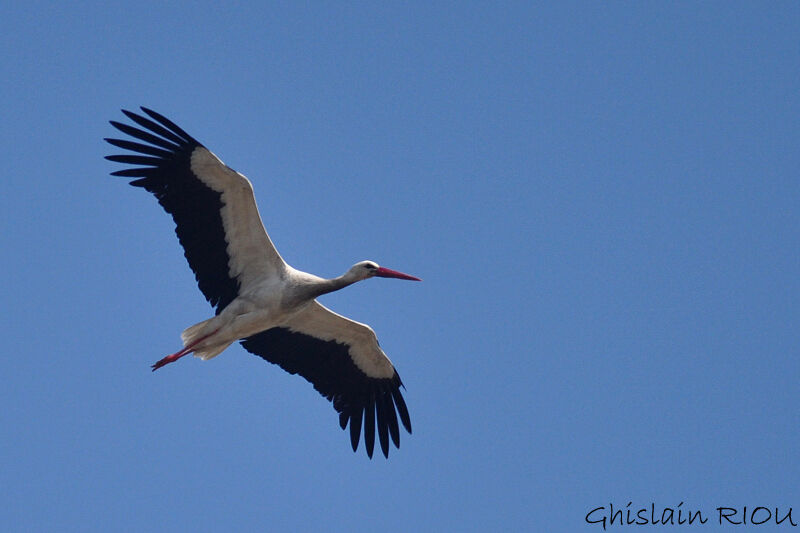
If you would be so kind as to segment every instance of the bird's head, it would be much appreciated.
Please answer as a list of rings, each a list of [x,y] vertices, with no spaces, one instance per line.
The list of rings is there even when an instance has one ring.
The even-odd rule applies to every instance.
[[[358,280],[362,280],[372,277],[378,277],[402,279],[417,281],[421,281],[421,279],[407,274],[379,266],[378,264],[372,261],[362,261],[352,266],[348,273],[349,275]]]

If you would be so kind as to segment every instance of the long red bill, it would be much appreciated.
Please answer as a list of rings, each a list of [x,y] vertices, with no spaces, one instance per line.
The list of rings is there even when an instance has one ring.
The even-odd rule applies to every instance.
[[[401,279],[417,281],[422,281],[421,279],[401,272],[382,267],[379,267],[377,270],[375,275],[379,277]]]

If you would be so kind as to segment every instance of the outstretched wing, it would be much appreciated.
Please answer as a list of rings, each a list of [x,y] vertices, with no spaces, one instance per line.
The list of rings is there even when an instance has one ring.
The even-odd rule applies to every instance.
[[[410,417],[400,389],[402,382],[391,362],[379,346],[373,330],[367,326],[334,313],[314,300],[310,305],[280,327],[275,327],[242,340],[241,344],[247,350],[293,374],[299,374],[311,383],[318,392],[328,399],[339,414],[342,430],[349,424],[352,449],[357,451],[362,425],[367,454],[371,459],[374,447],[376,423],[383,454],[388,458],[390,437],[399,449],[399,434],[398,415],[403,426],[411,433]]]
[[[140,128],[111,120],[113,126],[137,141],[105,138],[108,143],[131,152],[123,155],[110,155],[105,159],[138,166],[111,173],[115,176],[135,178],[130,184],[147,190],[155,195],[161,205],[172,217],[176,225],[176,233],[202,292],[218,314],[241,292],[260,279],[284,274],[286,264],[276,250],[263,226],[255,201],[252,186],[248,179],[228,167],[200,143],[171,121],[156,112],[142,107],[146,117],[123,109],[124,114]]]

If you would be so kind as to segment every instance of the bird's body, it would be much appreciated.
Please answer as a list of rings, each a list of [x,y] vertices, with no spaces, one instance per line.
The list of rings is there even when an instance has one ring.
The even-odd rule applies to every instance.
[[[138,178],[130,183],[152,192],[175,222],[177,234],[203,294],[216,310],[216,315],[186,329],[181,336],[185,347],[153,364],[153,371],[190,353],[205,360],[215,357],[238,340],[246,349],[292,373],[303,375],[321,394],[333,402],[343,430],[349,422],[352,447],[356,450],[363,422],[365,443],[368,455],[372,456],[376,420],[382,451],[388,458],[388,436],[399,447],[398,417],[410,434],[410,418],[400,391],[402,384],[391,362],[382,351],[371,328],[330,311],[315,300],[319,296],[373,276],[415,280],[419,278],[378,266],[370,260],[357,263],[341,276],[328,280],[296,269],[286,263],[275,248],[262,223],[249,180],[223,164],[214,154],[165,117],[142,107],[147,117],[122,111],[143,129],[112,121],[112,126],[138,140],[106,139],[111,144],[135,153],[107,156],[109,160],[141,166],[118,171],[112,175]]]

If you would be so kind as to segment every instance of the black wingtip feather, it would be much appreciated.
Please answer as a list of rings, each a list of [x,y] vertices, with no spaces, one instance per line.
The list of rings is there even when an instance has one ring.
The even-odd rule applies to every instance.
[[[151,172],[152,172],[153,168],[130,168],[126,169],[112,172],[109,174],[113,176],[124,177],[148,177]]]
[[[396,408],[401,420],[402,424],[409,434],[411,434],[412,430],[409,413],[406,405],[401,393],[400,393],[398,389],[392,389],[392,394]]]
[[[139,107],[142,111],[177,135],[189,142],[199,144],[196,140],[173,122],[159,113],[143,106]]]
[[[110,144],[116,147],[147,155],[150,155],[164,159],[166,159],[172,156],[172,152],[144,144],[138,143],[132,141],[110,138],[103,139]]]
[[[129,111],[123,110],[123,113],[130,119],[139,125],[156,134],[179,145],[186,144],[187,139],[178,135],[159,124],[147,118],[141,116]]]
[[[388,458],[389,446],[388,425],[385,401],[384,402],[382,391],[378,391],[375,403],[377,416],[377,425],[378,433],[381,449],[385,457]]]
[[[145,177],[146,178],[141,178],[130,182],[129,185],[136,187],[147,187],[147,183],[150,179]]]
[[[350,415],[350,430],[351,446],[356,453],[358,445],[361,431],[363,410],[357,409]]]
[[[144,165],[156,166],[162,163],[163,159],[148,156],[134,155],[109,155],[104,158],[110,161],[123,163],[127,164]]]
[[[155,135],[128,125],[114,121],[110,121],[110,124],[120,131],[135,138],[172,152],[176,152],[180,149],[180,145],[175,144]]]
[[[400,439],[398,422],[395,407],[392,401],[392,396],[391,392],[387,390],[382,394],[387,414],[389,434],[396,448],[400,447],[399,441]]]
[[[365,419],[364,422],[364,442],[367,453],[370,459],[372,458],[374,448],[375,434],[375,411],[374,396],[370,395],[365,407],[364,412]]]

